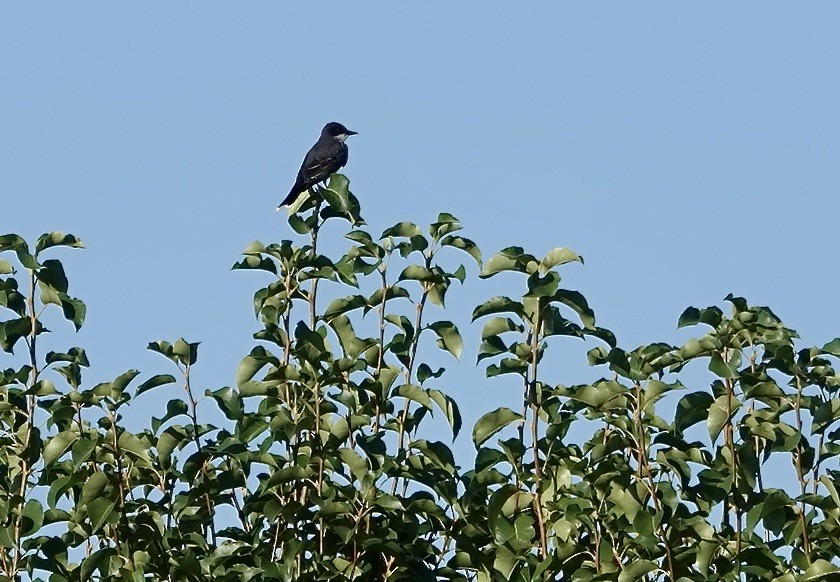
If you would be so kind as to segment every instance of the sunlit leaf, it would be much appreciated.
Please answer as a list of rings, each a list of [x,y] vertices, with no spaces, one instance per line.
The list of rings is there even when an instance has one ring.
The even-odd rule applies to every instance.
[[[544,273],[558,266],[572,262],[584,262],[582,257],[570,249],[563,247],[559,247],[551,250],[540,262],[541,269]]]
[[[529,275],[537,271],[540,264],[535,257],[529,254],[525,253],[521,247],[507,247],[495,255],[485,263],[484,267],[480,275],[483,279],[504,271],[512,271],[524,273]]]
[[[45,447],[43,453],[43,459],[45,464],[49,465],[62,456],[79,437],[78,433],[71,431],[64,431],[50,438]]]
[[[41,235],[36,242],[35,253],[36,255],[48,248],[56,246],[67,246],[73,248],[84,248],[85,246],[79,238],[71,234],[66,234],[59,232],[52,232]]]
[[[724,395],[715,400],[708,412],[707,427],[712,443],[716,440],[719,435],[722,428],[732,417],[739,410],[741,403],[735,396],[728,397]]]

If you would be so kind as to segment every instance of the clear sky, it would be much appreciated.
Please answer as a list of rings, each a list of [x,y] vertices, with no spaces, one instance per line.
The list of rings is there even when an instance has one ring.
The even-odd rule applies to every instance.
[[[840,334],[835,247],[840,199],[840,72],[840,3],[723,2],[386,3],[194,2],[171,3],[4,3],[0,11],[0,230],[32,238],[50,229],[71,232],[83,238],[89,249],[62,253],[74,294],[88,303],[88,321],[78,337],[62,333],[55,346],[84,345],[93,364],[87,380],[103,382],[134,366],[148,374],[169,371],[165,362],[145,351],[147,341],[181,337],[202,342],[198,379],[203,389],[232,384],[235,366],[255,342],[251,296],[266,280],[258,275],[227,270],[251,240],[274,241],[294,236],[282,216],[272,210],[288,191],[304,154],[325,122],[337,120],[360,133],[351,139],[347,176],[374,233],[404,219],[427,225],[441,211],[453,212],[487,255],[514,243],[539,256],[555,246],[570,246],[585,257],[587,265],[569,267],[565,283],[587,295],[601,325],[613,329],[626,349],[649,341],[677,341],[676,321],[685,306],[719,304],[729,291],[772,308],[809,343],[821,345]],[[479,372],[462,372],[440,385],[460,401],[468,423],[495,404],[518,402],[500,383],[473,383]],[[452,319],[464,324],[473,305],[496,293],[516,293],[515,287],[475,281],[451,292]],[[472,367],[481,327],[465,328],[464,368]],[[586,370],[578,354],[553,381],[571,383]],[[0,353],[0,368],[10,365],[11,357]]]

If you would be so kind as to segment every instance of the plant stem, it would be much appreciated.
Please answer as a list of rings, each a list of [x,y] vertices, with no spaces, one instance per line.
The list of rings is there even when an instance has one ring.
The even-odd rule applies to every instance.
[[[189,405],[189,414],[193,428],[193,440],[199,454],[203,454],[203,449],[199,435],[199,427],[197,419],[197,402],[192,390],[190,380],[190,364],[186,363],[182,373],[184,377],[184,387],[188,397]],[[217,544],[212,502],[209,493],[205,492],[204,497],[209,523],[205,532],[205,537],[209,530],[211,544],[215,548]],[[207,467],[207,460],[205,459],[202,463],[201,471],[205,481],[209,478]]]
[[[410,385],[421,333],[422,317],[424,309],[430,288],[427,283],[423,283],[423,291],[420,300],[415,309],[414,335],[409,348],[409,357],[408,364],[404,371],[404,379],[406,384]],[[409,400],[405,398],[403,409],[399,415],[398,428],[398,448],[397,453],[398,455],[405,449],[405,424],[409,408]],[[427,270],[431,267],[431,263],[433,256],[433,252],[425,256],[425,266]],[[395,480],[392,486],[392,495],[396,491],[397,481]],[[408,483],[404,479],[404,485]]]
[[[735,555],[740,557],[742,546],[741,532],[742,514],[742,505],[740,500],[738,491],[739,485],[737,460],[734,439],[734,428],[732,418],[732,401],[735,396],[735,384],[731,378],[725,378],[724,382],[726,389],[726,421],[724,427],[725,442],[730,454],[730,468],[732,476],[732,489],[734,493],[732,497],[736,516],[735,524],[736,548]],[[722,358],[724,362],[730,361],[730,348],[723,348]],[[738,558],[735,564],[737,570],[740,574],[740,558]]]
[[[807,486],[802,465],[802,459],[803,451],[800,440],[797,444],[794,454],[794,462],[800,487],[800,495],[805,496]],[[796,387],[797,391],[794,406],[797,432],[802,435],[801,400],[803,387],[801,378],[798,374],[796,377]],[[810,543],[807,531],[807,524],[805,518],[805,502],[801,500],[798,513],[802,526],[802,533],[803,549],[806,559],[810,560]]]
[[[317,247],[319,230],[323,223],[320,218],[319,214],[322,202],[322,199],[319,194],[314,211],[315,223],[310,233],[311,241],[311,256],[314,262],[317,258]],[[312,281],[309,296],[310,320],[310,327],[314,332],[317,319],[316,301],[319,278],[313,278]]]
[[[13,532],[14,552],[11,563],[10,577],[16,580],[20,567],[20,563],[22,556],[22,532],[23,522],[22,509],[25,504],[28,491],[29,480],[32,470],[25,456],[29,450],[34,429],[36,399],[35,395],[30,393],[27,397],[26,422],[26,430],[21,445],[21,464],[18,509],[15,515]],[[37,327],[38,323],[35,294],[37,285],[36,278],[36,270],[29,268],[29,292],[26,300],[30,326],[30,330],[26,340],[28,348],[31,369],[27,386],[27,391],[32,391],[37,383],[40,373],[38,365],[36,345],[37,341]]]
[[[647,442],[642,419],[645,406],[644,395],[641,385],[638,381],[635,385],[636,397],[635,421],[637,433],[637,445],[639,466],[638,471],[639,478],[642,479],[642,470],[644,472],[647,484],[656,513],[660,514],[663,510],[658,495],[658,491],[649,460],[649,455],[647,447]],[[665,551],[669,575],[672,582],[676,580],[672,554],[668,540],[664,522],[660,522],[658,529]]]
[[[542,339],[541,332],[542,323],[541,316],[541,304],[532,330],[531,355],[531,376],[526,389],[529,393],[529,401],[531,409],[531,431],[532,451],[534,463],[535,488],[534,501],[540,536],[540,554],[543,559],[547,559],[548,550],[546,529],[544,521],[541,492],[542,482],[542,471],[539,447],[539,400],[537,391],[538,385],[538,371],[539,351]]]
[[[377,381],[381,381],[381,373],[384,363],[385,314],[387,290],[387,263],[384,263],[378,270],[380,274],[381,284],[382,299],[378,309],[378,350],[377,363],[375,377]],[[380,430],[381,405],[380,398],[376,399],[373,433],[378,434]]]

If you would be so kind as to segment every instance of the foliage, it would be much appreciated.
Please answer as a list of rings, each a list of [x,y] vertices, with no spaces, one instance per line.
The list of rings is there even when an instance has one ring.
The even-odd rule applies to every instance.
[[[0,373],[0,572],[5,579],[86,580],[709,580],[816,580],[836,575],[839,546],[838,448],[840,338],[816,349],[796,346],[797,336],[769,309],[729,295],[730,316],[717,307],[686,309],[678,324],[698,328],[698,336],[677,347],[657,342],[627,351],[601,326],[582,293],[561,287],[561,271],[582,257],[562,247],[539,259],[517,247],[506,248],[484,263],[477,245],[460,234],[460,222],[445,212],[426,230],[404,221],[375,237],[364,228],[359,205],[341,174],[299,203],[288,223],[307,242],[251,243],[234,269],[262,271],[269,279],[253,296],[258,342],[236,370],[236,386],[198,391],[191,380],[199,356],[199,343],[155,341],[147,347],[169,361],[160,373],[144,378],[134,369],[95,387],[82,381],[89,360],[81,347],[45,353],[38,346],[48,317],[62,316],[78,330],[84,322],[85,304],[71,295],[62,262],[49,256],[55,247],[83,247],[78,237],[46,233],[33,246],[14,234],[0,236],[1,347],[11,365]],[[463,428],[458,404],[443,390],[445,358],[461,358],[464,342],[454,322],[439,318],[452,283],[463,283],[471,271],[462,260],[480,267],[480,277],[525,277],[520,295],[492,297],[474,308],[473,319],[483,321],[478,358],[489,378],[513,379],[521,391],[521,407],[487,411],[471,429],[476,455],[472,468],[459,468],[449,444],[436,439],[432,415],[447,422],[453,440]],[[587,342],[589,363],[605,373],[597,382],[568,386],[552,383],[551,356],[570,338]],[[183,395],[169,399],[143,430],[129,431],[122,418],[151,391],[160,394],[181,384]],[[348,251],[339,257],[318,251],[326,221],[350,223]],[[780,467],[790,467],[795,490],[774,478]]]

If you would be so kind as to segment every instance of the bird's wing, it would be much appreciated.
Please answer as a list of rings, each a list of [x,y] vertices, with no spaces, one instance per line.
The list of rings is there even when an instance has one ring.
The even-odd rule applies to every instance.
[[[342,143],[340,151],[337,157],[337,163],[339,164],[339,168],[343,167],[347,164],[348,158],[348,148],[346,144]]]
[[[308,186],[323,181],[343,165],[340,161],[342,153],[342,149],[347,149],[343,145],[331,139],[330,142],[319,142],[309,151],[305,157],[299,172],[299,180],[301,177]],[[344,153],[345,164],[346,162],[346,153]]]

